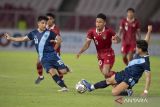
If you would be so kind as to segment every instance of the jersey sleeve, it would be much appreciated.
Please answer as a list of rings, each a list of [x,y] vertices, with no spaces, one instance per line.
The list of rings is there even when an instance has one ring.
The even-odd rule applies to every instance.
[[[50,30],[50,35],[52,40],[55,40],[56,36],[56,33],[55,33],[51,31]]]
[[[93,39],[93,32],[90,28],[90,30],[88,30],[87,34],[87,38],[92,39]]]
[[[60,36],[60,31],[58,27],[54,27],[56,28],[51,30],[53,32],[58,36]]]
[[[33,32],[31,32],[26,35],[30,40],[33,40],[34,39],[33,34]]]

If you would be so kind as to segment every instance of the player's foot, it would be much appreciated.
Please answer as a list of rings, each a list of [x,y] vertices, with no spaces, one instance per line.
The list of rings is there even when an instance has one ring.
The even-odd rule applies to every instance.
[[[66,65],[66,69],[68,73],[69,71],[71,74],[72,71],[68,65]]]
[[[62,92],[68,92],[70,90],[68,88],[64,87],[59,90],[57,91]]]
[[[93,91],[91,88],[91,84],[85,80],[84,79],[81,81],[82,83],[86,88],[89,92]]]
[[[39,77],[35,80],[35,84],[39,84],[44,78],[45,77]]]

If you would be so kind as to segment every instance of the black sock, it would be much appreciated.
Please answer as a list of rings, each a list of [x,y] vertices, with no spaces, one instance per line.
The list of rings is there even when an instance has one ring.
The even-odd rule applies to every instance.
[[[128,96],[128,92],[127,91],[123,91],[118,95],[121,96]]]
[[[61,87],[67,87],[62,79],[56,74],[57,75],[52,76],[53,80]]]
[[[94,88],[96,89],[103,88],[107,88],[105,87],[109,86],[106,82],[106,80],[102,80],[104,81],[96,82],[98,83],[94,84]]]

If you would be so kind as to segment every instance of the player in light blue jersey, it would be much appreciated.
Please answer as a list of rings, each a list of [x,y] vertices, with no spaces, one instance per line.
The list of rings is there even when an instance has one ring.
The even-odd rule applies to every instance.
[[[94,84],[91,84],[85,80],[80,81],[86,86],[86,87],[89,92],[90,92],[96,89],[104,88],[110,85],[116,85],[112,90],[112,94],[115,96],[120,95],[120,93],[128,89],[128,88],[132,88],[135,84],[137,84],[143,73],[145,73],[146,79],[144,90],[142,94],[144,96],[146,96],[148,94],[149,86],[150,88],[151,79],[150,64],[148,50],[148,43],[150,39],[150,34],[152,30],[152,26],[150,24],[148,27],[148,31],[144,40],[138,40],[137,42],[136,53],[133,59],[133,60],[130,61],[127,67],[123,70],[119,72],[117,72],[109,78],[108,78],[105,80],[98,82]],[[131,94],[129,90],[128,92],[128,96],[132,95]]]
[[[61,87],[61,89],[57,91],[68,91],[68,89],[64,82],[59,76],[57,73],[57,70],[61,72],[62,74],[66,74],[69,71],[67,67],[63,62],[59,56],[55,51],[53,47],[53,43],[51,42],[57,43],[55,44],[60,44],[61,42],[61,37],[56,35],[55,33],[46,29],[47,21],[48,20],[47,17],[43,16],[39,16],[37,22],[38,28],[32,31],[25,36],[23,37],[11,37],[9,34],[5,33],[4,35],[8,40],[18,42],[22,42],[27,41],[34,40],[35,45],[39,58],[43,66],[47,73],[49,73],[52,77],[55,82]]]

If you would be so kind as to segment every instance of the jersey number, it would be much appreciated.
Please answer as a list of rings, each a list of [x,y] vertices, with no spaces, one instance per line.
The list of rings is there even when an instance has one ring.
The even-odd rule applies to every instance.
[[[60,64],[58,65],[62,65],[65,64],[61,61],[63,60],[61,60],[56,61]]]

